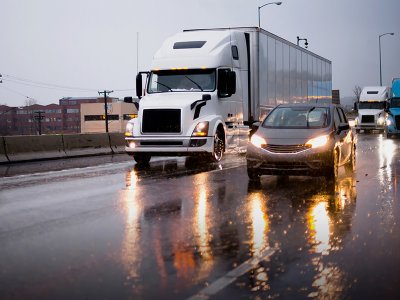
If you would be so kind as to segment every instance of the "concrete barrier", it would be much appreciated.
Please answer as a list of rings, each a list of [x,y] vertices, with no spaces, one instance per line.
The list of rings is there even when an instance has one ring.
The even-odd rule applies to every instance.
[[[125,153],[125,137],[123,133],[119,133],[115,132],[113,133],[109,133],[110,141],[110,145],[113,152],[114,153]]]
[[[63,135],[64,149],[66,153],[67,157],[80,156],[90,155],[109,154],[113,154],[110,146],[109,137],[107,133],[101,133],[99,134],[95,133],[92,134],[69,134]]]
[[[9,161],[6,155],[5,144],[4,138],[2,137],[0,137],[0,163],[8,162]]]
[[[6,154],[10,162],[44,159],[59,158],[66,157],[66,153],[64,151],[63,143],[61,135],[44,135],[40,136],[4,136]]]

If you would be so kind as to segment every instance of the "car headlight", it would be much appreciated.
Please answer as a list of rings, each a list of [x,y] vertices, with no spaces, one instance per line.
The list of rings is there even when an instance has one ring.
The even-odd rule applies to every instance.
[[[384,117],[383,118],[382,116],[378,118],[377,123],[379,125],[383,125],[385,120]]]
[[[266,140],[258,135],[257,134],[253,134],[250,140],[251,143],[255,146],[259,148],[263,147],[262,146],[267,144]]]
[[[321,136],[311,139],[305,143],[307,144],[305,145],[311,146],[311,148],[317,148],[322,147],[326,145],[329,139],[329,137],[328,135],[325,135]]]
[[[192,136],[200,137],[204,137],[208,135],[209,123],[208,121],[203,121],[205,122],[200,122],[198,123],[193,131]]]
[[[133,123],[128,122],[126,126],[125,135],[126,136],[133,136],[133,130],[134,126]]]

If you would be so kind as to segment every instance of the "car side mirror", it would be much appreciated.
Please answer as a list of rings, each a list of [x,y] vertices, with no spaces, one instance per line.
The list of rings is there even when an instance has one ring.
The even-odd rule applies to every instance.
[[[339,133],[345,130],[349,130],[350,128],[349,124],[347,123],[340,123],[338,129],[338,131]]]
[[[253,122],[250,127],[249,138],[251,138],[251,137],[258,129],[261,125],[261,122],[257,121],[255,122]]]

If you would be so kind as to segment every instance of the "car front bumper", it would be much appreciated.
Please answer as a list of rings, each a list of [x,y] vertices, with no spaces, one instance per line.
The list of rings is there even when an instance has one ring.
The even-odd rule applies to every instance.
[[[332,166],[332,150],[327,146],[315,149],[308,149],[294,153],[276,153],[260,148],[256,147],[250,143],[249,143],[247,151],[247,167],[261,175],[302,175],[319,176],[328,170],[328,168]]]

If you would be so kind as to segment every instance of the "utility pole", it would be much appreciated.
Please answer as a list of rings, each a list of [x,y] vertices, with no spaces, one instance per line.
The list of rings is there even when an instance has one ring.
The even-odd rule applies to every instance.
[[[34,114],[35,114],[34,119],[38,121],[38,128],[39,134],[40,136],[42,132],[41,129],[41,125],[42,119],[45,117],[41,114],[44,114],[44,111],[35,111]]]
[[[104,102],[105,118],[105,123],[106,133],[108,133],[108,120],[107,103],[107,95],[113,92],[114,91],[109,91],[105,90],[102,92],[98,92],[99,95],[103,94],[104,96]]]

